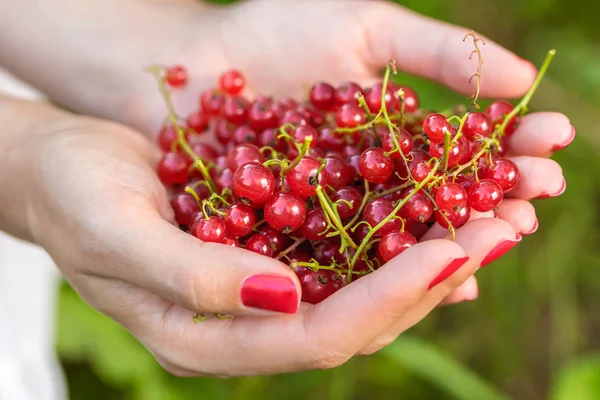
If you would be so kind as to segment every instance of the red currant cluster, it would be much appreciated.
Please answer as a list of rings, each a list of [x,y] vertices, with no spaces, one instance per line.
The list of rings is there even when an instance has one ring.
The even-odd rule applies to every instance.
[[[174,192],[171,202],[179,227],[203,241],[243,248],[287,263],[298,275],[303,288],[302,301],[318,303],[343,286],[378,268],[414,244],[434,223],[448,229],[453,238],[454,230],[468,221],[472,210],[487,212],[494,210],[519,179],[518,167],[503,155],[507,152],[507,139],[513,133],[533,91],[516,107],[503,100],[494,101],[481,113],[475,98],[469,110],[463,107],[443,112],[430,112],[420,108],[418,95],[413,89],[390,82],[390,76],[395,70],[391,61],[382,81],[366,89],[350,81],[335,87],[325,82],[314,83],[305,101],[286,98],[259,97],[251,101],[241,94],[245,85],[244,77],[235,69],[221,75],[218,87],[201,92],[198,111],[183,119],[174,112],[167,87],[185,86],[188,72],[181,66],[151,68],[169,109],[169,115],[159,135],[159,145],[166,152],[158,165],[158,174],[162,182]]]

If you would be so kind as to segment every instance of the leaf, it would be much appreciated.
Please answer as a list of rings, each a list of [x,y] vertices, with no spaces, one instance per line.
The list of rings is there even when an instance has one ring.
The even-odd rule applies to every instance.
[[[510,399],[471,371],[436,347],[418,338],[407,336],[402,336],[393,344],[381,352],[382,355],[402,365],[415,374],[428,381],[456,399],[463,400],[505,400]]]
[[[574,399],[581,400],[595,400],[600,399],[600,354],[577,359],[563,368],[558,375],[551,397],[552,400],[570,400]]]

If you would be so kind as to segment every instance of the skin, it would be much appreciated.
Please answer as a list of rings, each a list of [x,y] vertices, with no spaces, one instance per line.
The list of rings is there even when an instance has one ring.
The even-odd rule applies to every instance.
[[[395,58],[399,69],[425,76],[466,94],[475,90],[467,81],[477,65],[468,59],[472,48],[461,40],[468,30],[432,20],[385,2],[372,1],[306,0],[254,0],[223,9],[189,1],[58,0],[49,5],[35,1],[38,12],[33,16],[26,6],[34,0],[13,0],[0,3],[0,36],[19,39],[0,42],[0,64],[47,93],[53,101],[73,111],[115,121],[72,115],[48,105],[0,98],[0,155],[0,170],[12,173],[0,175],[0,229],[39,244],[49,252],[69,282],[88,303],[121,323],[148,348],[168,371],[182,376],[208,375],[227,376],[268,374],[338,366],[353,356],[378,351],[438,306],[477,298],[477,284],[473,275],[484,258],[497,244],[531,230],[537,219],[529,200],[544,193],[557,194],[564,180],[560,166],[548,158],[553,147],[565,143],[571,135],[570,121],[560,113],[536,113],[525,117],[511,140],[512,158],[520,167],[521,179],[492,219],[490,214],[474,214],[473,220],[457,230],[455,243],[444,238],[447,232],[435,225],[420,242],[375,272],[340,290],[319,305],[301,304],[297,314],[283,315],[243,307],[239,292],[245,277],[267,273],[290,277],[301,290],[293,272],[277,261],[237,249],[199,241],[175,228],[166,193],[153,171],[159,152],[152,142],[166,112],[151,78],[140,71],[157,62],[185,64],[191,73],[189,89],[175,95],[176,108],[184,114],[197,108],[196,92],[214,84],[221,72],[235,66],[246,74],[250,92],[301,96],[304,86],[322,78],[336,84],[342,78],[367,84],[376,80],[378,71],[391,58]],[[504,98],[524,95],[537,74],[532,65],[486,39],[481,96]],[[453,260],[467,255],[471,259],[448,279],[429,291],[428,283]],[[195,326],[190,319],[195,311],[236,315],[235,320],[209,320]]]

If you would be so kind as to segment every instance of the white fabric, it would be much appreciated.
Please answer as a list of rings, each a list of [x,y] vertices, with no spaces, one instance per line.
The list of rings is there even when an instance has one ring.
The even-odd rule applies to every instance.
[[[54,338],[56,315],[56,297],[60,276],[51,259],[43,249],[29,243],[18,240],[0,231],[0,400],[67,400],[64,378],[55,354]],[[18,81],[0,69],[0,93],[31,99],[40,99],[44,97],[31,88]]]

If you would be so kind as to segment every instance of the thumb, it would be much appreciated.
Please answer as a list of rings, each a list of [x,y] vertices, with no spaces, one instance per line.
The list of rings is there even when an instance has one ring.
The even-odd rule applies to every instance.
[[[453,89],[466,94],[474,94],[476,87],[476,80],[469,81],[478,68],[478,58],[475,53],[471,58],[471,53],[474,49],[473,38],[462,41],[470,30],[423,16],[388,2],[365,2],[364,18],[368,40],[365,57],[375,73],[393,57],[399,69],[437,81]],[[478,42],[482,57],[481,96],[507,98],[521,96],[529,89],[537,74],[536,68],[529,62],[519,57],[490,40],[483,38],[485,44]]]
[[[301,289],[295,273],[286,265],[276,260],[245,250],[216,243],[206,243],[180,230],[160,217],[149,205],[132,218],[121,218],[114,226],[111,233],[111,253],[116,255],[115,259],[106,262],[101,270],[107,277],[120,279],[148,290],[176,304],[197,312],[220,313],[231,315],[270,315],[274,312],[295,313],[299,307]]]
[[[310,309],[310,327],[318,331],[310,334],[318,335],[323,342],[331,341],[331,348],[340,347],[339,337],[344,337],[347,354],[354,354],[391,324],[411,309],[434,287],[451,276],[450,282],[444,285],[453,285],[457,287],[474,272],[474,268],[459,268],[469,260],[460,244],[447,240],[432,240],[414,245],[374,272],[363,277],[340,290],[323,302]],[[439,294],[440,302],[445,294]]]

